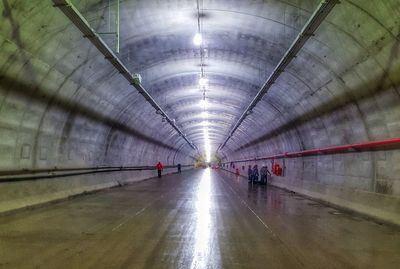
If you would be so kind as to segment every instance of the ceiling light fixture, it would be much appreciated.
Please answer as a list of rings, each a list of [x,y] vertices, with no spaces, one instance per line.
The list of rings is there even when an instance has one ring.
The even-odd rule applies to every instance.
[[[202,87],[206,87],[208,83],[208,79],[204,78],[206,77],[201,77],[199,80],[199,85]]]
[[[193,41],[194,45],[199,46],[200,46],[204,43],[203,42],[202,34],[198,33],[196,33],[193,39]]]
[[[210,116],[209,115],[207,111],[203,111],[201,114],[201,116],[202,118],[206,119]]]
[[[203,109],[207,109],[207,108],[209,104],[207,100],[203,99],[201,100],[200,101],[200,105]]]

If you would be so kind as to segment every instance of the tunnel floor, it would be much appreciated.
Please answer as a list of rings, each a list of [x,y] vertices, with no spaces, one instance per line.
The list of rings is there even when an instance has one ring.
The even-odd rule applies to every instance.
[[[277,188],[248,185],[246,179],[224,172],[205,169],[164,176],[162,179],[152,179],[90,195],[17,213],[0,217],[0,267],[7,268],[258,268],[397,268],[400,263],[400,232],[394,228],[372,222],[334,209]]]

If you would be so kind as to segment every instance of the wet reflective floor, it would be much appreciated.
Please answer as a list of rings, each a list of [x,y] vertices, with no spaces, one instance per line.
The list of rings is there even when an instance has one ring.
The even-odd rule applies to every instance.
[[[0,268],[217,268],[400,268],[400,234],[399,230],[338,211],[302,197],[272,187],[254,186],[248,185],[247,180],[225,172],[206,169],[165,176],[160,179],[153,179],[114,189],[38,208],[0,217]]]

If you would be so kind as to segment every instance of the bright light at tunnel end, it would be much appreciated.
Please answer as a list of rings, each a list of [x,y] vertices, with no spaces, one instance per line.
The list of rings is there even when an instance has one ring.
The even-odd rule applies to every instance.
[[[202,99],[200,102],[200,106],[205,109],[208,107],[208,103],[207,100]],[[207,113],[206,111],[205,113]]]
[[[211,162],[211,146],[209,137],[208,128],[206,127],[205,126],[203,130],[204,136],[204,141],[205,157],[207,163]]]

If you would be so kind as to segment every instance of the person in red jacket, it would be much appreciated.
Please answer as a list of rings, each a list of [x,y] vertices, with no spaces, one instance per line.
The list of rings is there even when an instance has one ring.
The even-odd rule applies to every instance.
[[[158,162],[156,166],[156,168],[158,172],[158,177],[161,178],[161,174],[163,169],[163,166],[161,162]]]

